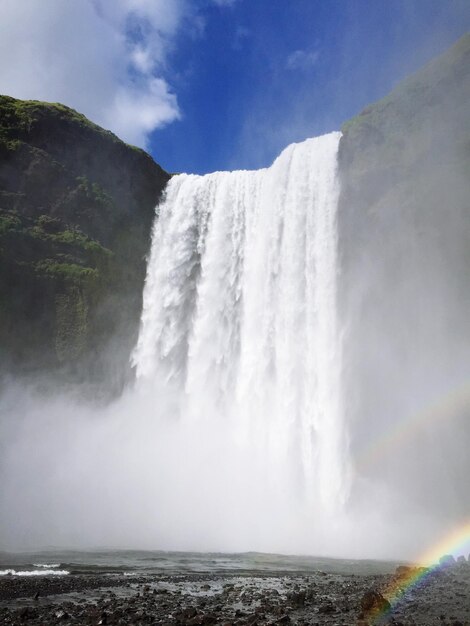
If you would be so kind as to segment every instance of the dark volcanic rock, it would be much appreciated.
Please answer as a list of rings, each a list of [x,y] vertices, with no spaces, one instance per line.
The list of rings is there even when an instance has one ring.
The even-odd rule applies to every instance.
[[[444,567],[454,566],[456,563],[456,561],[453,555],[443,555],[439,560],[440,565]]]
[[[305,590],[300,590],[302,591],[296,591],[292,592],[287,595],[288,600],[290,600],[291,604],[295,607],[301,607],[305,605],[307,594]]]
[[[0,347],[3,369],[22,375],[54,370],[66,380],[79,381],[99,380],[119,386],[128,374],[128,357],[136,336],[141,306],[141,297],[154,208],[169,177],[144,151],[125,144],[112,134],[89,122],[85,117],[62,105],[18,100],[1,95],[0,100]]]
[[[332,614],[336,612],[336,608],[331,602],[327,602],[320,605],[318,611],[321,614]]]
[[[373,622],[378,618],[385,615],[391,608],[390,602],[377,590],[368,590],[361,599],[360,606],[361,612],[360,617],[365,619],[368,622],[372,621]]]
[[[62,581],[52,581],[43,576],[37,581],[0,578],[0,624],[119,624],[123,625],[164,624],[176,626],[200,626],[218,624],[246,626],[258,624],[288,624],[330,626],[361,624],[365,626],[384,624],[425,626],[440,624],[466,624],[469,608],[467,591],[470,580],[470,571],[466,568],[451,568],[444,571],[441,577],[429,577],[409,596],[405,595],[391,610],[380,590],[390,589],[394,575],[357,575],[331,574],[328,579],[314,571],[306,577],[300,574],[271,573],[267,576],[245,572],[243,576],[228,574],[199,574],[145,575],[132,577],[104,574],[70,576]],[[322,599],[318,602],[306,601],[303,606],[291,607],[292,599],[287,599],[293,590],[310,588],[314,585]],[[223,593],[224,585],[236,581],[237,591],[251,597],[251,601],[244,605],[245,611],[239,609],[238,594]],[[41,602],[35,602],[30,599],[33,587],[41,590]],[[201,582],[211,582],[210,590],[201,590]],[[167,593],[151,593],[163,589]],[[358,622],[358,610],[362,611]],[[348,590],[346,599],[343,593]]]

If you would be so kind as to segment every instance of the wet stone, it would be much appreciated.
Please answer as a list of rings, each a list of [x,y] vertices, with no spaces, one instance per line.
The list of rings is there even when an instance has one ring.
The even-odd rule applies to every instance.
[[[429,573],[423,584],[408,594],[404,603],[391,609],[388,615],[380,622],[372,618],[375,606],[383,607],[388,600],[385,590],[401,578],[400,571],[389,575],[323,575],[319,574],[299,575],[213,575],[209,581],[200,575],[145,576],[133,578],[132,585],[123,577],[77,575],[59,584],[53,580],[37,582],[6,578],[0,580],[0,626],[28,624],[32,626],[62,624],[93,626],[133,625],[200,626],[224,625],[243,626],[267,626],[277,624],[335,626],[377,625],[402,626],[452,626],[455,622],[470,626],[470,567],[454,567]],[[208,584],[212,593],[201,595],[201,586]],[[35,592],[40,592],[40,599],[33,600]],[[52,589],[56,592],[46,597],[45,593]],[[68,617],[59,617],[63,611]]]

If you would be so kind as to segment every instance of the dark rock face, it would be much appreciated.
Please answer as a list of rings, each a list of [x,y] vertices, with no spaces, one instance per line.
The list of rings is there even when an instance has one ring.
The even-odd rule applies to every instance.
[[[457,563],[453,555],[445,555],[440,558],[439,562],[441,566],[446,567],[453,566]]]
[[[20,375],[54,373],[65,381],[103,383],[117,390],[129,373],[129,354],[136,337],[140,314],[145,265],[155,207],[169,176],[144,151],[125,144],[112,134],[89,122],[85,117],[62,105],[17,100],[2,95],[0,99],[0,333],[1,370]]]
[[[361,599],[360,606],[363,616],[368,618],[377,616],[383,614],[391,609],[391,606],[389,602],[379,591],[373,590],[368,590]]]
[[[470,281],[470,34],[460,40],[446,53],[400,84],[384,99],[370,106],[344,125],[339,151],[341,190],[339,207],[340,307],[347,333],[345,347],[346,394],[349,413],[346,419],[354,428],[353,452],[361,447],[361,438],[371,439],[370,428],[376,433],[393,430],[393,425],[408,418],[457,386],[455,381],[468,379]],[[452,428],[439,437],[440,453],[447,460],[445,480],[443,467],[440,473],[430,429],[421,438],[403,442],[400,454],[391,454],[372,469],[379,479],[382,472],[402,486],[404,480],[416,501],[427,504],[435,493],[443,493],[442,502],[434,498],[435,506],[454,515],[466,514],[463,495],[450,494],[445,481],[462,475],[468,467],[465,445],[470,432],[462,432],[458,441],[450,441]],[[456,410],[445,418],[456,418]],[[419,456],[413,452],[419,444]]]

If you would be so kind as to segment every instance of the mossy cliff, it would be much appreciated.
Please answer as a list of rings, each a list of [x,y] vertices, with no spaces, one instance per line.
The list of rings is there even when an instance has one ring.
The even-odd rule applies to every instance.
[[[169,177],[144,151],[125,144],[112,134],[93,124],[80,114],[62,105],[18,100],[0,95],[0,367],[2,372],[26,375],[46,372],[74,382],[91,381],[118,388],[129,374],[129,355],[138,330],[145,266],[155,205]]]
[[[470,35],[466,35],[449,50],[401,83],[384,99],[371,105],[343,126],[339,157],[341,188],[338,219],[341,262],[340,283],[340,305],[346,332],[345,372],[348,382],[347,407],[350,421],[362,423],[354,432],[374,434],[372,424],[385,420],[376,430],[390,430],[390,425],[412,413],[414,404],[422,404],[469,377],[470,322]],[[402,466],[394,469],[398,480],[413,470],[400,455]]]
[[[340,165],[343,190],[349,201],[368,207],[369,214],[374,206],[378,212],[387,192],[407,183],[412,177],[414,185],[417,172],[423,172],[427,175],[430,169],[448,168],[444,175],[455,169],[469,173],[470,135],[469,119],[470,115],[469,98],[470,92],[470,33],[459,40],[452,48],[398,85],[387,97],[367,107],[355,117],[344,124],[342,128],[343,136],[340,143]],[[433,182],[426,179],[426,188]]]

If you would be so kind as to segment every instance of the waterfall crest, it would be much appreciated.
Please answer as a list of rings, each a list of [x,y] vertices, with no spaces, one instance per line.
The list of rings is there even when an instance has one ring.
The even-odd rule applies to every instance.
[[[196,429],[203,423],[225,433],[229,445],[256,455],[260,471],[256,478],[269,488],[296,492],[297,496],[318,509],[334,513],[348,494],[348,460],[341,394],[341,349],[336,307],[337,274],[338,270],[336,216],[339,187],[337,176],[337,153],[340,133],[333,133],[288,146],[269,168],[256,171],[218,172],[203,176],[179,174],[170,180],[155,223],[145,286],[140,335],[133,356],[139,387],[154,395],[155,407],[159,406],[159,394],[172,392],[175,399],[169,417]]]

